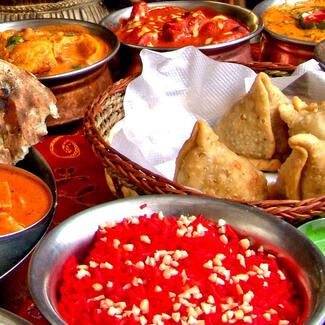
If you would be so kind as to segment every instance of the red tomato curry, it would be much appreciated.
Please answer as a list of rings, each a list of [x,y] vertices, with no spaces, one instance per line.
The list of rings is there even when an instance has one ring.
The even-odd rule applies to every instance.
[[[229,41],[240,38],[250,33],[248,27],[232,18],[219,13],[212,8],[203,6],[198,7],[190,10],[170,5],[149,7],[146,2],[141,1],[134,4],[131,15],[128,19],[121,19],[119,27],[115,31],[120,40],[125,43],[153,47],[160,47],[177,48],[191,45],[196,46],[210,45]]]
[[[10,166],[4,165],[0,165],[0,236],[21,230],[33,224],[46,215],[50,208],[52,203],[52,195],[45,183],[35,176],[20,169]]]

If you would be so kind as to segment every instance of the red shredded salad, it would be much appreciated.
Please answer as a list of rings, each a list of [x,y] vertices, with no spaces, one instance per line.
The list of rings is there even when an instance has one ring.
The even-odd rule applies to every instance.
[[[247,238],[239,238],[237,233],[220,218],[217,223],[204,219],[202,215],[189,217],[182,216],[165,218],[161,212],[146,216],[134,217],[118,223],[109,223],[102,225],[96,233],[94,245],[82,264],[78,264],[75,257],[71,257],[64,266],[59,291],[59,312],[65,321],[70,325],[97,324],[216,324],[275,324],[279,325],[298,324],[303,310],[303,299],[296,284],[278,264],[277,257],[269,253],[261,247],[255,248]]]

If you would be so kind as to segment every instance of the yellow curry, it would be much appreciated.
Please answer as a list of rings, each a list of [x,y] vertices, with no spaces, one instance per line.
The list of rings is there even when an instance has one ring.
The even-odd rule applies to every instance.
[[[263,16],[263,21],[266,28],[270,31],[283,36],[294,39],[313,42],[319,42],[325,39],[325,0],[311,0],[309,1],[300,1],[293,4],[286,3],[279,5],[274,5],[266,10]]]
[[[39,77],[42,76],[54,75],[71,71],[91,65],[105,58],[111,51],[109,45],[99,37],[93,34],[87,29],[78,25],[63,25],[59,26],[46,26],[35,29],[25,28],[19,31],[15,30],[10,30],[0,33],[0,58],[32,73]]]

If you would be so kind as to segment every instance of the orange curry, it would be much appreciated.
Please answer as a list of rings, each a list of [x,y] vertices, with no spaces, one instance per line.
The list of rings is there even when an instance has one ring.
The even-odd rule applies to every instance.
[[[0,165],[0,236],[21,230],[33,224],[42,218],[50,209],[52,202],[52,196],[46,185],[39,179],[35,176],[20,169],[10,166],[4,165]]]
[[[0,58],[32,73],[39,77],[58,74],[68,72],[91,65],[105,58],[111,51],[110,47],[106,42],[96,35],[92,34],[88,29],[78,25],[63,25],[59,26],[46,26],[35,29],[25,28],[19,31],[15,30],[10,30],[0,33]]]
[[[325,0],[310,0],[308,1],[298,1],[292,4],[286,2],[282,4],[272,6],[266,10],[263,16],[263,21],[266,28],[272,32],[289,38],[317,43],[325,39]]]
[[[212,8],[203,6],[191,9],[192,10],[169,5],[149,7],[146,2],[141,1],[134,4],[131,15],[128,19],[122,19],[116,33],[120,40],[126,43],[144,46],[157,47],[177,48],[191,45],[196,46],[210,45],[229,41],[240,38],[250,33],[250,30],[242,23],[228,16],[219,13]]]

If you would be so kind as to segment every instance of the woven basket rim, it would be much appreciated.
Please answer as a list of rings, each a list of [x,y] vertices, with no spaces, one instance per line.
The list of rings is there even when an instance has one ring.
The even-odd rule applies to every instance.
[[[148,170],[134,162],[110,146],[108,142],[104,140],[96,126],[95,119],[96,114],[102,110],[101,105],[110,97],[117,94],[124,96],[125,91],[128,84],[140,74],[136,74],[122,79],[116,82],[100,95],[94,101],[85,112],[84,121],[84,132],[95,153],[103,163],[104,167],[109,167],[114,169],[121,176],[129,178],[131,182],[135,180],[134,178],[144,178],[140,180],[141,185],[145,186],[151,182],[155,183],[153,186],[158,194],[163,194],[170,193],[188,195],[196,195],[212,197],[208,195],[185,187],[167,179]],[[325,195],[320,197],[303,200],[274,200],[250,201],[228,200],[252,206],[290,222],[294,224],[298,224],[308,220],[314,216],[318,216],[325,213]],[[114,161],[113,163],[107,155],[114,155]],[[162,187],[155,188],[160,181]],[[165,191],[167,185],[168,191]]]
[[[5,13],[11,14],[26,13],[40,12],[49,11],[54,11],[75,8],[75,7],[86,6],[93,4],[101,3],[101,0],[62,0],[62,1],[50,3],[40,3],[25,5],[13,5],[15,6],[7,5],[0,5],[0,12]]]

